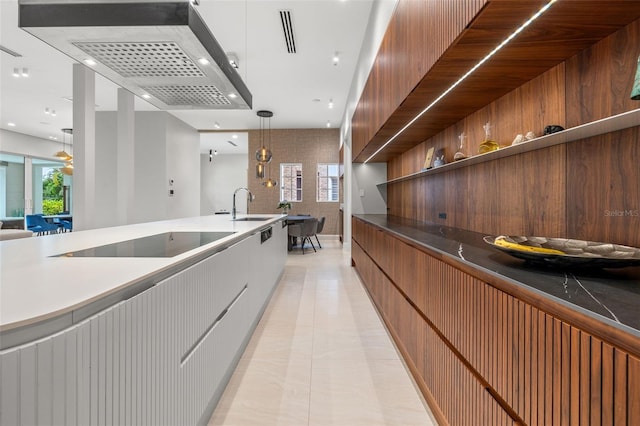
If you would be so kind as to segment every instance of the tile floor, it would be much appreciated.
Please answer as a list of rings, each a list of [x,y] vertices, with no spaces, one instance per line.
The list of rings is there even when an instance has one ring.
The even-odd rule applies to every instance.
[[[297,250],[289,254],[283,276],[237,368],[208,425],[259,426],[313,425],[370,426],[378,425],[419,426],[436,424],[410,376],[350,263],[350,256],[335,239],[324,240],[317,253],[307,252],[304,256]]]

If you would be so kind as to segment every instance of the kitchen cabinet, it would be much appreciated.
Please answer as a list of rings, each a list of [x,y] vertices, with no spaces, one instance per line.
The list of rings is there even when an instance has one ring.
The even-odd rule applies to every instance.
[[[286,231],[283,238],[281,220],[267,226],[274,229],[273,238],[260,245],[260,229],[237,242],[170,276],[141,293],[107,308],[53,335],[0,352],[0,373],[3,377],[0,398],[0,424],[24,425],[49,424],[167,424],[206,424],[232,373],[281,275],[286,254]]]
[[[438,242],[437,247],[422,243],[412,231],[408,221],[372,218],[373,222],[390,223],[390,229],[373,224],[366,215],[353,219],[352,259],[356,269],[383,318],[420,388],[438,420],[450,424],[568,424],[573,423],[634,424],[640,420],[639,390],[640,384],[640,334],[633,316],[623,324],[596,314],[584,315],[585,311],[596,306],[575,305],[581,294],[570,292],[564,304],[537,288],[516,284],[510,275],[501,276],[490,259],[479,265],[465,259],[493,256],[490,247],[475,247],[473,241],[445,239],[440,236],[429,237]],[[639,300],[640,295],[626,292],[624,283],[610,286],[609,293],[620,293],[617,304],[601,301],[613,312],[623,313],[626,304]],[[630,277],[631,282],[640,283],[640,268],[612,275],[611,283],[621,280],[615,277]],[[541,275],[507,263],[505,273],[514,270],[526,277]],[[607,275],[601,274],[591,279],[596,284]],[[591,285],[586,277],[581,284],[587,288]],[[545,271],[548,281],[553,272]]]

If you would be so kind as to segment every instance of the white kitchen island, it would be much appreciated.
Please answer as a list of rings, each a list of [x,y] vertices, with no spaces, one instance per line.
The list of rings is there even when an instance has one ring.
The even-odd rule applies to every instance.
[[[284,268],[287,234],[283,215],[251,215],[251,220],[233,220],[228,216],[218,215],[140,224],[4,242],[0,243],[0,411],[0,424],[191,424],[206,423],[255,327]],[[167,257],[148,256],[148,248],[139,251],[137,241],[163,242]],[[197,233],[203,233],[192,248],[180,248],[175,255],[174,245],[181,240],[192,242]],[[217,240],[198,245],[213,235]]]

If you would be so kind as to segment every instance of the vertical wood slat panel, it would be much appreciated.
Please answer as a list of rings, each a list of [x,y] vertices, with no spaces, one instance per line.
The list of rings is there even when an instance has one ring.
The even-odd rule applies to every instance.
[[[580,405],[581,377],[582,366],[581,347],[581,334],[579,330],[575,328],[571,328],[571,374],[570,393],[571,397],[570,408],[570,425],[577,426],[580,424]]]
[[[571,363],[571,328],[568,324],[562,323],[561,326],[561,355],[560,372],[561,376],[560,409],[560,415],[559,424],[568,425],[570,421],[571,391],[571,380],[572,376]]]
[[[590,424],[595,426],[599,426],[601,423],[602,376],[602,341],[594,337],[591,337],[591,364],[589,367],[591,374],[590,405],[591,409]]]
[[[610,345],[603,342],[602,347],[602,360],[601,364],[602,378],[601,419],[603,426],[612,426],[614,419],[614,378],[615,374],[614,369],[614,348]]]
[[[614,403],[614,424],[617,426],[627,425],[627,386],[629,384],[627,377],[627,367],[628,354],[616,349],[614,352],[614,367],[615,371],[614,376],[614,394],[615,398]]]
[[[636,425],[640,424],[640,360],[634,357],[630,356],[628,358],[628,389],[627,402],[628,404],[627,421],[629,425]]]
[[[580,390],[579,394],[580,402],[580,424],[589,424],[590,420],[590,409],[591,403],[590,399],[591,391],[590,370],[591,364],[591,339],[589,335],[581,332],[580,351],[580,363],[581,367],[580,372]]]
[[[563,373],[561,368],[562,362],[562,324],[558,319],[553,319],[552,326],[553,335],[552,356],[553,369],[552,398],[552,424],[560,424],[562,379]]]

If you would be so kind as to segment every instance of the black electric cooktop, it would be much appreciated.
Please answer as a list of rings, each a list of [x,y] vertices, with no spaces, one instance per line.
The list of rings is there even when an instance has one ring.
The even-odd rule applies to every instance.
[[[215,241],[233,234],[235,232],[169,232],[90,248],[61,254],[52,257],[172,257]]]

